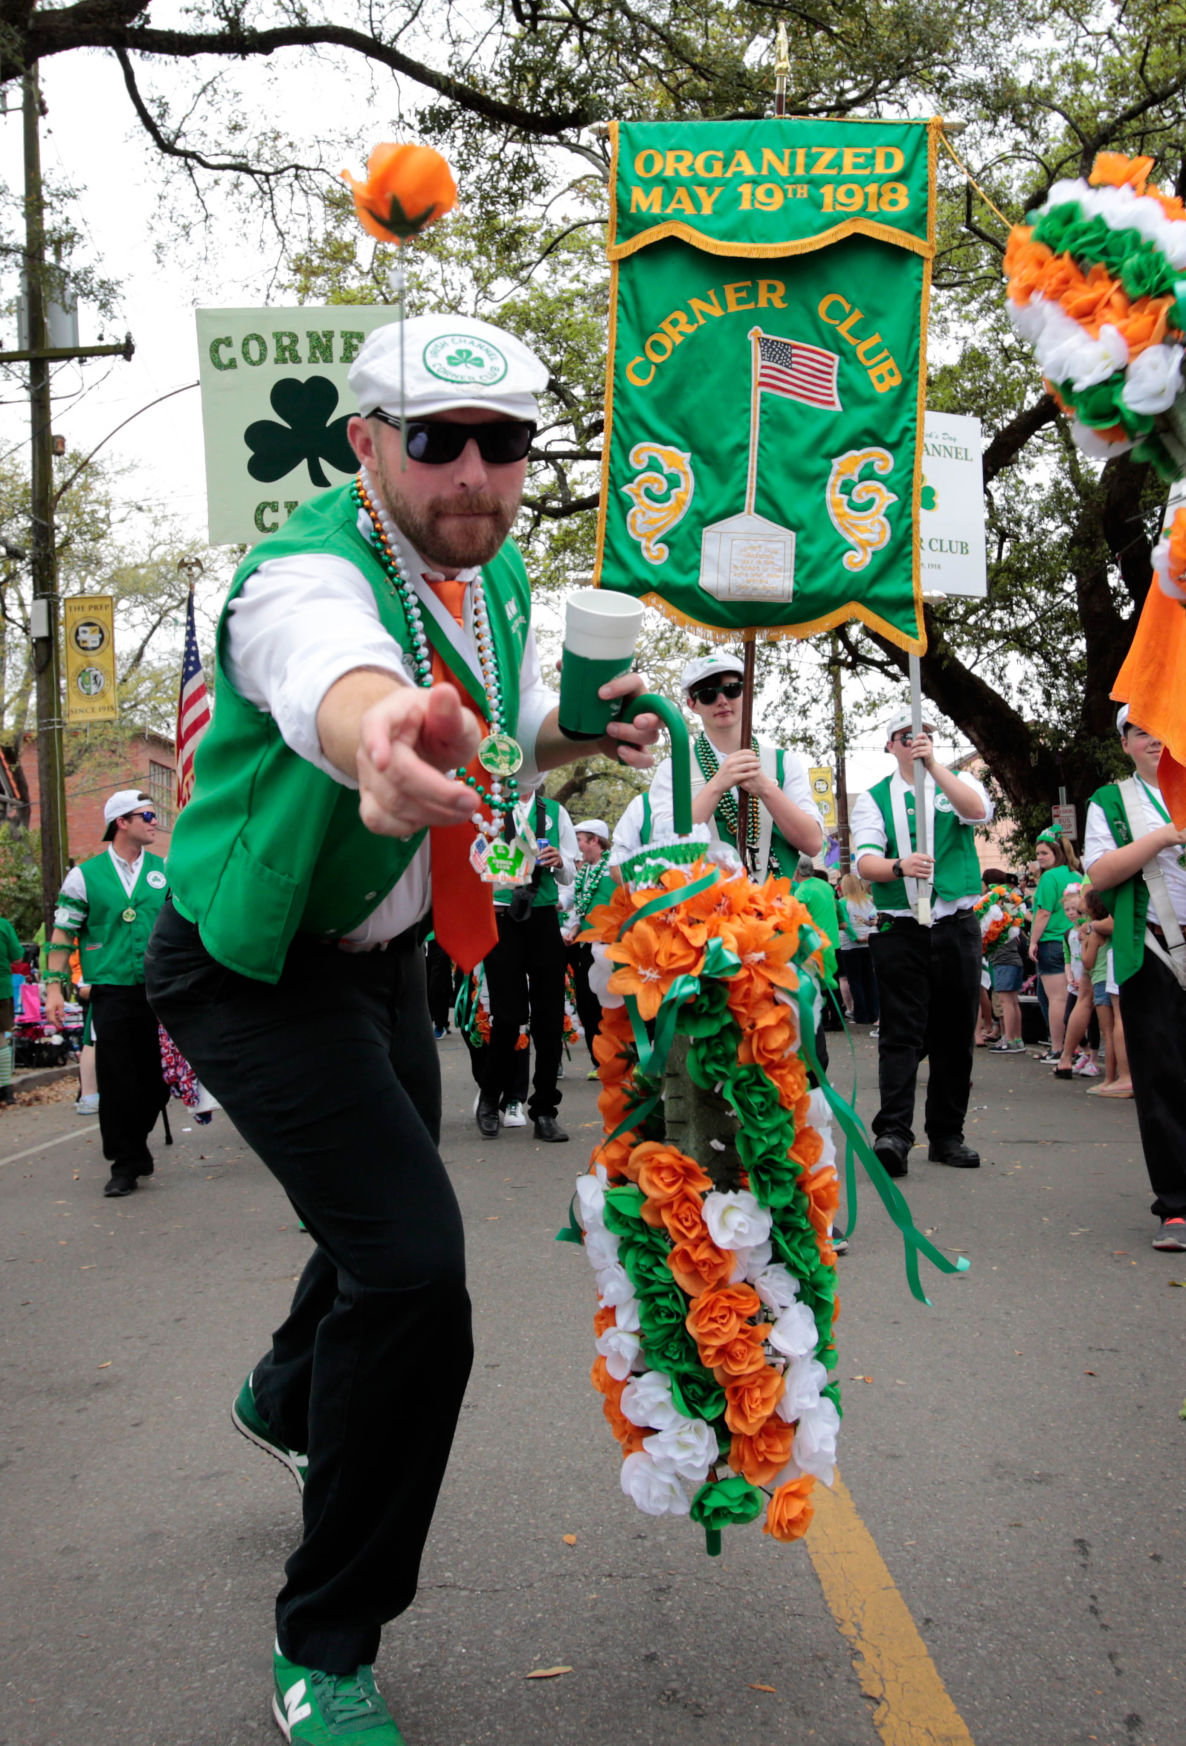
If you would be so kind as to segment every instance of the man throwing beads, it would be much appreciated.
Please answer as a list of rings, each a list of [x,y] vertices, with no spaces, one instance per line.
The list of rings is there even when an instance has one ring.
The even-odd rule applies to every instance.
[[[99,1123],[104,1155],[111,1168],[104,1195],[126,1197],[155,1168],[147,1140],[170,1096],[163,1074],[157,1022],[145,994],[145,955],[151,933],[166,896],[165,863],[150,851],[157,833],[149,794],[127,788],[111,795],[104,808],[106,850],[69,870],[58,897],[47,955],[45,1006],[47,1023],[61,1026],[71,955],[77,939],[83,984],[90,984],[99,1092]]]
[[[182,1051],[284,1188],[316,1243],[288,1315],[234,1401],[237,1428],[290,1468],[303,1488],[303,1534],[277,1602],[273,1713],[288,1740],[322,1746],[366,1732],[368,1746],[397,1746],[401,1736],[372,1679],[382,1624],[408,1607],[473,1357],[460,1210],[438,1153],[440,1086],[420,949],[431,904],[435,936],[457,964],[469,970],[497,941],[491,890],[479,873],[516,852],[503,824],[542,771],[574,756],[539,671],[526,570],[508,534],[519,508],[547,367],[511,334],[463,316],[420,316],[372,332],[349,373],[360,408],[347,430],[361,469],[354,483],[322,492],[252,550],[236,573],[219,627],[217,710],[196,756],[195,792],[173,835],[170,896],[149,950],[149,997]],[[659,722],[646,715],[582,745],[646,768]],[[629,673],[602,689],[605,696],[638,696],[643,680]]]

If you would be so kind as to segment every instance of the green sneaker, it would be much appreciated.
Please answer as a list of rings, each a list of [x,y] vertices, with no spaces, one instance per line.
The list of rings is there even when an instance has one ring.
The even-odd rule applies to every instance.
[[[293,1664],[275,1645],[273,1714],[286,1739],[296,1746],[328,1746],[365,1737],[365,1746],[405,1746],[404,1740],[374,1682],[372,1667],[359,1666],[352,1675],[339,1676]]]
[[[252,1385],[253,1377],[252,1372],[245,1381],[231,1409],[232,1420],[237,1429],[251,1442],[280,1461],[293,1474],[299,1489],[303,1491],[308,1463],[307,1454],[292,1450],[275,1438],[256,1406]]]

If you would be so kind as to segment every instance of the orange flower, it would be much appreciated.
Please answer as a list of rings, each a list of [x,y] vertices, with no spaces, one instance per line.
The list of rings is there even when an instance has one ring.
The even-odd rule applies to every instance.
[[[635,906],[625,888],[617,885],[608,903],[593,907],[586,918],[586,926],[580,937],[585,940],[595,939],[605,942],[616,941],[623,926],[635,912]]]
[[[839,1205],[839,1183],[835,1170],[818,1171],[805,1185],[809,1201],[809,1211],[813,1225],[822,1235],[826,1232],[833,1221]]]
[[[724,938],[741,960],[741,969],[734,981],[749,978],[759,985],[773,984],[790,989],[798,988],[798,975],[790,961],[798,949],[798,927],[793,921],[786,931],[777,922],[757,917],[739,917],[726,924]]]
[[[443,156],[431,148],[409,144],[384,143],[375,147],[368,160],[366,182],[359,182],[345,169],[341,174],[352,190],[356,212],[365,231],[382,241],[401,243],[450,210],[457,199],[456,183]]]
[[[664,1226],[673,1243],[693,1242],[705,1234],[705,1229],[701,1199],[698,1194],[691,1193],[657,1204],[649,1200],[644,1202],[642,1213],[644,1221],[655,1228]]]
[[[609,1373],[606,1360],[599,1354],[593,1362],[590,1375],[593,1388],[603,1395],[612,1395],[615,1389],[620,1393],[625,1384],[616,1382]]]
[[[697,951],[679,934],[655,928],[649,920],[636,923],[622,941],[607,947],[607,956],[622,967],[612,974],[608,987],[613,993],[635,996],[641,1018],[650,1020],[656,1017],[665,994],[677,976],[685,974],[698,974],[703,964],[703,953]]]
[[[814,1475],[805,1475],[780,1487],[774,1494],[768,1507],[764,1530],[776,1540],[787,1542],[800,1538],[806,1533],[814,1514],[811,1495],[815,1482]]]
[[[594,1320],[594,1333],[596,1339],[608,1328],[616,1325],[616,1312],[613,1306],[600,1307],[595,1313]]]
[[[693,1304],[687,1316],[685,1325],[695,1341],[703,1363],[710,1368],[719,1361],[719,1352],[761,1308],[761,1301],[753,1287],[747,1284],[706,1291]]]
[[[714,1375],[719,1384],[754,1375],[767,1368],[763,1342],[771,1330],[771,1323],[753,1325],[746,1322],[733,1338],[719,1345],[717,1362],[712,1366]]]
[[[759,1370],[725,1384],[726,1403],[725,1418],[730,1431],[746,1435],[756,1435],[770,1417],[783,1393],[785,1385],[785,1378],[767,1364]]]
[[[812,1169],[823,1155],[823,1140],[817,1129],[804,1124],[798,1124],[796,1130],[795,1138],[789,1156],[808,1170]]]
[[[1168,324],[1168,311],[1172,300],[1168,295],[1160,298],[1141,297],[1131,304],[1128,313],[1114,322],[1129,347],[1130,356],[1136,356],[1151,345],[1163,342]]]
[[[692,1193],[706,1193],[712,1189],[712,1181],[695,1160],[685,1155],[673,1146],[662,1142],[643,1142],[634,1149],[632,1161],[637,1170],[637,1180],[648,1200],[661,1203]]]
[[[1120,153],[1100,152],[1096,157],[1088,179],[1092,186],[1131,186],[1138,195],[1145,194],[1148,177],[1154,166],[1154,158],[1141,156],[1130,158]]]
[[[1129,299],[1117,282],[1100,263],[1095,263],[1082,283],[1069,289],[1062,299],[1063,310],[1095,337],[1104,322],[1113,322],[1125,316],[1129,308]]]
[[[628,1026],[626,1038],[614,1034],[605,1025],[606,1012],[618,1012],[624,1009],[603,1009],[601,1027],[594,1038],[593,1045],[594,1056],[603,1085],[622,1081],[632,1070],[633,1064],[629,1048],[630,1035]]]
[[[630,1175],[629,1157],[634,1143],[632,1135],[628,1132],[614,1140],[605,1142],[594,1148],[590,1162],[602,1164],[612,1182],[634,1179]]]
[[[1186,509],[1178,509],[1171,524],[1169,540],[1168,571],[1170,579],[1179,583],[1186,577]]]
[[[772,1004],[757,1015],[753,1026],[745,1031],[739,1049],[739,1058],[743,1064],[757,1064],[770,1073],[794,1059],[799,1040],[799,1028],[791,1009],[784,1004]]]
[[[603,1086],[597,1100],[598,1107],[606,1132],[611,1134],[626,1116],[633,1100],[629,1097],[629,1088],[623,1080],[618,1080]]]
[[[802,1099],[807,1088],[807,1069],[800,1057],[794,1055],[777,1067],[767,1068],[769,1075],[778,1088],[781,1102],[785,1108],[792,1108]]]
[[[668,1265],[673,1277],[682,1290],[692,1297],[723,1283],[731,1274],[734,1264],[734,1255],[720,1250],[707,1234],[698,1240],[676,1244],[668,1255]]]
[[[753,1436],[735,1435],[732,1439],[729,1459],[731,1467],[755,1485],[762,1486],[770,1483],[785,1467],[790,1458],[793,1439],[793,1427],[776,1418],[769,1421]]]

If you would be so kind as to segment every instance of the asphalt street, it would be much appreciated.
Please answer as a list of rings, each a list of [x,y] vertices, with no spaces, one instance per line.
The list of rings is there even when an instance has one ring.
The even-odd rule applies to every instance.
[[[410,1746],[612,1746],[635,1740],[662,1746],[1079,1746],[1180,1746],[1186,1735],[1183,1506],[1186,1256],[1156,1253],[1132,1104],[1092,1099],[1026,1057],[979,1058],[968,1137],[986,1159],[979,1172],[932,1166],[916,1148],[904,1186],[920,1226],[972,1268],[956,1279],[924,1269],[931,1309],[908,1296],[897,1234],[866,1191],[850,1253],[841,1259],[840,1368],[846,1406],[839,1453],[851,1533],[837,1569],[878,1603],[843,1618],[816,1542],[780,1548],[754,1527],[729,1533],[717,1560],[688,1521],[646,1519],[619,1492],[616,1453],[590,1386],[592,1281],[579,1250],[553,1241],[597,1130],[593,1087],[574,1059],[561,1112],[572,1143],[545,1147],[523,1129],[480,1140],[464,1050],[447,1039],[444,1149],[465,1210],[479,1353],[415,1608],[386,1632],[377,1673]],[[0,1746],[238,1746],[281,1738],[269,1714],[271,1602],[298,1527],[298,1494],[287,1473],[232,1432],[229,1403],[283,1311],[308,1245],[279,1189],[221,1115],[205,1130],[183,1120],[153,1179],[126,1201],[105,1201],[97,1129],[63,1101],[0,1114],[2,1417]],[[880,1602],[899,1597],[916,1639],[876,1701],[876,1633]],[[904,1703],[925,1660],[949,1709]],[[874,1045],[857,1037],[862,1112],[874,1109]]]

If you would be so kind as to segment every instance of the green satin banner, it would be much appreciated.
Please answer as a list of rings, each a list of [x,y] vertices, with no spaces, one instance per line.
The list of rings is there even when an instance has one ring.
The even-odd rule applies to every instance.
[[[933,242],[934,153],[939,123],[776,120],[613,125],[613,192],[608,250],[613,269],[605,448],[595,577],[599,585],[642,598],[711,638],[808,636],[855,617],[914,653],[924,649],[916,535],[925,386],[925,335]]]

